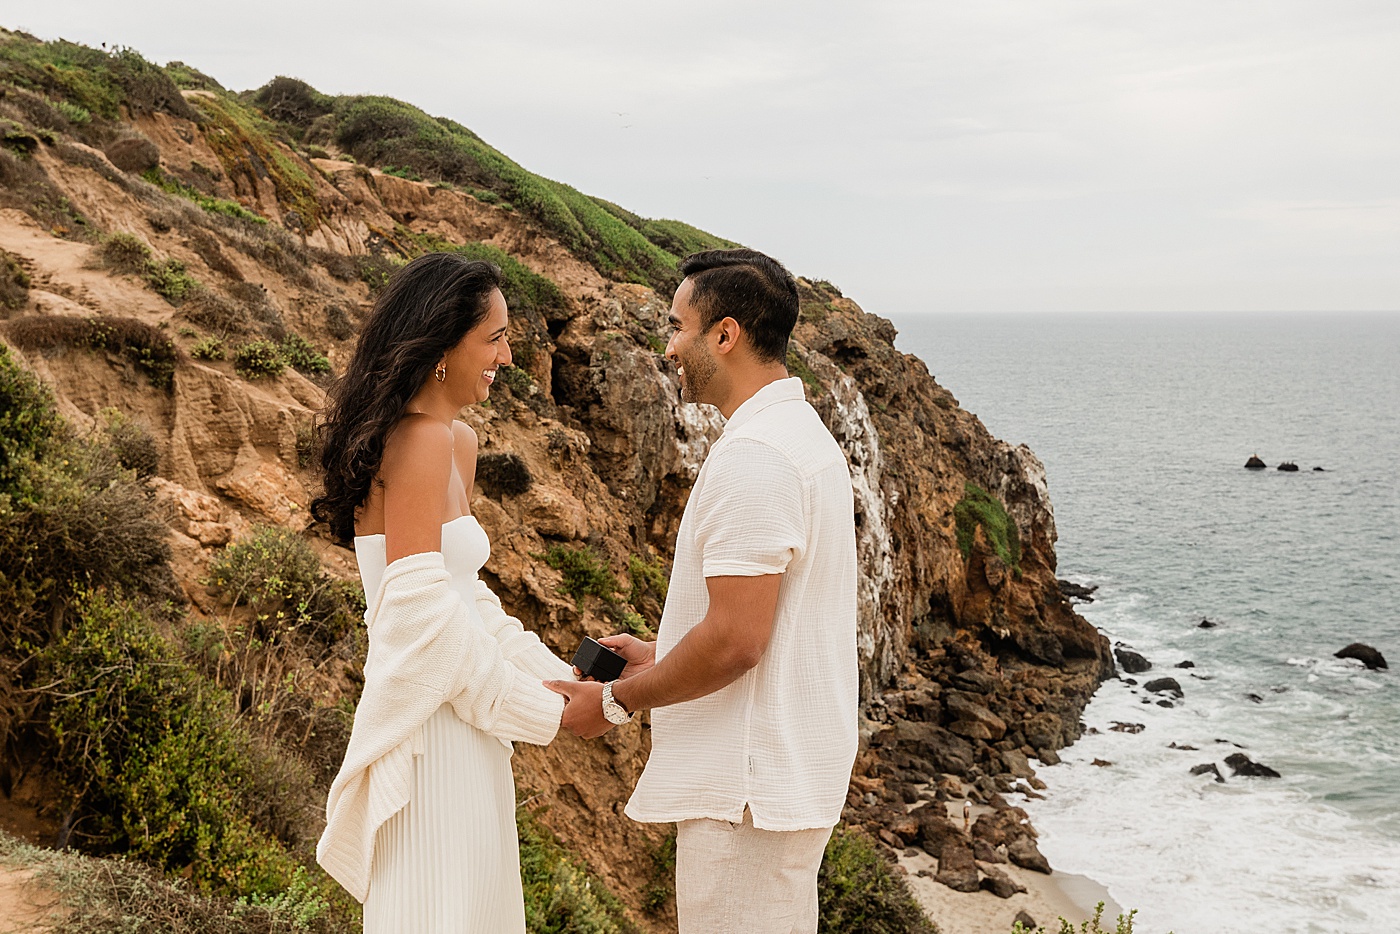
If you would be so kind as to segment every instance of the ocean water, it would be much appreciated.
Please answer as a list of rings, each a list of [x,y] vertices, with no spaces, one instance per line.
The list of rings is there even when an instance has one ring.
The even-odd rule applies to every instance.
[[[1155,666],[1137,680],[1175,676],[1186,697],[1170,710],[1122,680],[1105,683],[1083,717],[1097,731],[1064,752],[1062,765],[1040,769],[1049,797],[1027,804],[1053,866],[1098,879],[1122,906],[1138,908],[1137,931],[1184,934],[1379,931],[1400,919],[1400,314],[1392,315],[1103,315],[909,316],[897,320],[900,348],[924,358],[935,377],[1002,439],[1031,446],[1046,464],[1057,521],[1060,577],[1099,586],[1095,602],[1078,609],[1112,639],[1142,652]],[[1222,760],[1242,746],[1247,755],[1282,772],[1281,779],[1235,778]],[[1371,672],[1332,653],[1357,640],[1385,652],[1391,671]],[[1188,774],[1192,765],[1216,762],[1227,783]],[[1256,452],[1271,469],[1247,472],[1243,462]],[[1114,722],[1144,725],[1138,734],[1110,730]],[[1298,462],[1297,474],[1272,469],[1284,459]],[[1198,629],[1203,616],[1221,625]]]

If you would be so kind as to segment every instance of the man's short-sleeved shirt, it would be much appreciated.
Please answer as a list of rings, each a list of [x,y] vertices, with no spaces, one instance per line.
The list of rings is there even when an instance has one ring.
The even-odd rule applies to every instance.
[[[804,395],[801,379],[789,378],[768,384],[735,411],[702,467],[684,511],[657,646],[658,661],[704,618],[710,604],[705,577],[783,574],[771,639],[758,665],[721,690],[695,700],[652,711],[652,754],[625,811],[635,821],[661,822],[706,818],[740,822],[746,805],[758,829],[789,830],[831,827],[839,821],[857,748],[857,574],[853,495],[848,465],[841,450]]]

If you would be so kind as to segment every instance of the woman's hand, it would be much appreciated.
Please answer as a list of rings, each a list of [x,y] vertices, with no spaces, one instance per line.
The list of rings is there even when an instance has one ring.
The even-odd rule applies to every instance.
[[[655,665],[656,643],[642,641],[628,634],[618,634],[598,640],[600,644],[612,650],[624,658],[627,664],[618,680],[624,680],[647,671]]]

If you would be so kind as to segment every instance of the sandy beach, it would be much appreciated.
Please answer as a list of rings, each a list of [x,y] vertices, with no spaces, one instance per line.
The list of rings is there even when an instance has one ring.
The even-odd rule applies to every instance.
[[[960,893],[934,880],[938,861],[919,850],[912,850],[912,855],[900,855],[899,863],[906,871],[910,888],[930,918],[938,924],[942,934],[1009,934],[1020,912],[1025,911],[1039,925],[1053,931],[1058,929],[1058,919],[1062,917],[1076,926],[1093,915],[1096,903],[1105,902],[1104,919],[1114,919],[1121,910],[1104,887],[1088,877],[1058,871],[1048,875],[1007,864],[996,867],[1028,891],[1003,900],[990,892]]]
[[[1027,891],[1003,899],[988,891],[962,893],[935,881],[939,861],[920,849],[911,847],[898,856],[898,864],[905,870],[910,888],[929,917],[938,924],[943,934],[1009,934],[1020,913],[1025,911],[1038,927],[1058,931],[1058,919],[1063,918],[1076,926],[1093,916],[1097,903],[1104,902],[1104,919],[1114,920],[1122,909],[1111,897],[1105,887],[1089,877],[1056,871],[1048,875],[1006,862],[995,866]],[[943,804],[950,818],[957,822],[962,820],[962,802],[949,800]],[[971,805],[969,816],[972,821],[993,809],[985,805]]]

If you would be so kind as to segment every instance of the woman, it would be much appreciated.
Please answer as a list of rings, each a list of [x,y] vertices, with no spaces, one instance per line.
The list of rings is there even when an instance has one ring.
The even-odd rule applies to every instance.
[[[364,932],[521,932],[525,931],[510,762],[512,740],[547,744],[557,731],[564,700],[540,684],[545,679],[572,677],[572,670],[510,616],[476,575],[489,556],[489,540],[469,509],[478,438],[456,415],[465,405],[485,402],[499,368],[512,360],[506,336],[508,315],[498,267],[452,254],[428,254],[408,264],[387,284],[365,325],[345,375],[332,389],[321,433],[325,492],[311,507],[340,540],[353,539],[368,606],[369,647],[363,692],[343,765],[329,792],[326,829],[317,847],[320,864],[364,904]]]

